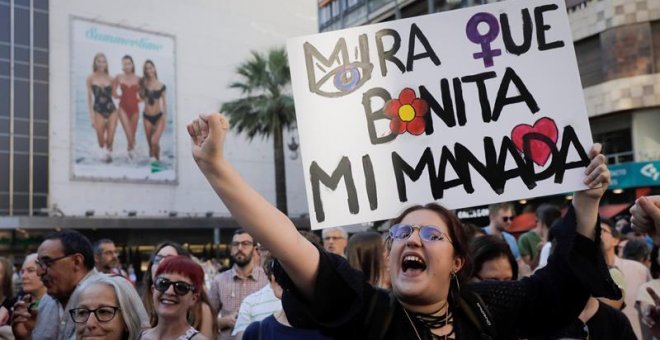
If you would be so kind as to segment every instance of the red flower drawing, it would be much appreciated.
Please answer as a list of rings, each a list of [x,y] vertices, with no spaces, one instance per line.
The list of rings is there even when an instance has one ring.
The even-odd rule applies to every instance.
[[[391,133],[402,134],[406,131],[414,135],[421,135],[425,130],[425,123],[424,116],[428,111],[428,105],[426,101],[416,97],[415,91],[410,88],[405,88],[400,92],[399,99],[395,98],[388,101],[385,105],[385,113],[391,117],[390,125]]]

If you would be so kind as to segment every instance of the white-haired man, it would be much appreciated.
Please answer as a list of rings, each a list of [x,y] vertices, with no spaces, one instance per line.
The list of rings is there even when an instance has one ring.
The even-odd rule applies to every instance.
[[[345,256],[345,249],[347,245],[348,235],[346,231],[341,227],[333,227],[331,228],[323,229],[322,234],[323,246],[326,251],[342,256]]]

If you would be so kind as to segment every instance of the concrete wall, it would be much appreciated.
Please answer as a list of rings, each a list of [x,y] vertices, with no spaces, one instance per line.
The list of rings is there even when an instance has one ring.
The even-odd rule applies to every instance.
[[[177,211],[179,216],[200,215],[212,210],[216,216],[229,214],[195,166],[189,151],[191,147],[184,126],[200,112],[217,110],[223,102],[236,99],[239,93],[228,89],[228,84],[235,79],[234,69],[248,57],[251,50],[263,51],[271,47],[284,46],[286,38],[313,33],[317,30],[316,2],[307,0],[278,1],[206,0],[177,1],[173,0],[117,1],[82,0],[50,1],[50,192],[49,207],[58,207],[65,215],[80,215],[89,210],[94,210],[97,216],[125,216],[127,211],[136,210],[139,216],[167,215],[171,211]],[[70,101],[70,19],[71,15],[120,25],[173,35],[176,39],[177,96],[176,143],[178,162],[178,185],[159,185],[74,181],[70,179],[71,108]],[[275,202],[274,170],[271,140],[261,141],[258,137],[250,144],[243,137],[232,135],[227,142],[227,156],[250,183],[271,202]],[[292,160],[287,149],[287,178],[289,214],[295,216],[308,212],[300,160]]]

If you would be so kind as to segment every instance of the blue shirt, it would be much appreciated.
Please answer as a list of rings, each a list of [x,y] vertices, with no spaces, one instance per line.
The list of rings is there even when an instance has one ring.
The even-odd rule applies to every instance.
[[[521,256],[519,250],[515,237],[511,234],[507,232],[503,231],[501,233],[504,240],[505,240],[514,256],[516,260],[520,259]],[[490,228],[491,230],[490,225],[487,226],[482,228],[482,229],[486,234],[491,235]]]
[[[271,315],[263,320],[251,323],[244,332],[243,339],[248,340],[256,340],[260,339],[267,340],[329,340],[333,339],[323,335],[317,330],[310,329],[294,328],[283,325],[278,322],[273,315]]]

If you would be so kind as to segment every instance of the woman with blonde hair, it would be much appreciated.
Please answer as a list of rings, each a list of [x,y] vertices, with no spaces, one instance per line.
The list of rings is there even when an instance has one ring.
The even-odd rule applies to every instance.
[[[91,123],[96,132],[98,144],[101,150],[101,160],[105,162],[111,162],[115,132],[116,132],[117,120],[116,107],[112,98],[112,88],[113,78],[109,75],[107,57],[102,53],[97,53],[93,59],[92,72],[86,79],[87,96],[88,110]]]

